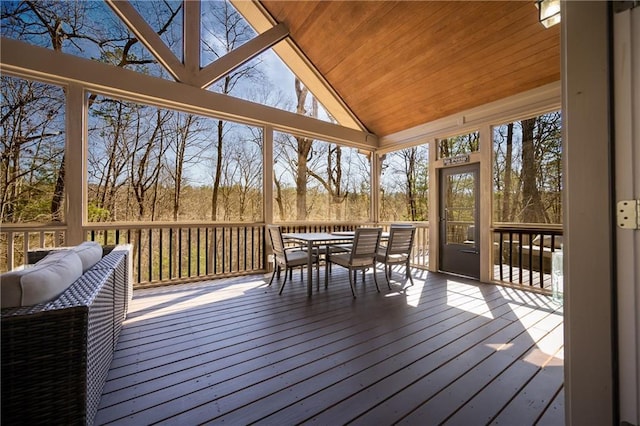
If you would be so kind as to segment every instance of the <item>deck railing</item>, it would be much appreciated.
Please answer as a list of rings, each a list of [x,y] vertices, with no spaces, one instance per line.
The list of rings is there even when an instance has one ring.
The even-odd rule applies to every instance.
[[[179,223],[153,223],[111,224],[107,223],[91,224],[85,227],[86,239],[106,245],[127,243],[133,246],[133,270],[134,283],[137,287],[153,284],[193,281],[261,272],[265,271],[265,226],[261,223],[221,223],[201,222]]]
[[[137,288],[153,285],[202,280],[254,273],[267,272],[267,254],[270,250],[269,244],[265,239],[265,223],[222,223],[200,222],[178,223],[153,222],[149,223],[91,223],[84,226],[85,240],[96,241],[104,245],[129,244],[133,246],[133,272],[134,284]],[[26,255],[29,251],[65,246],[66,226],[27,226],[3,225],[0,235],[0,247],[1,271],[11,270],[25,263]],[[375,226],[369,222],[354,222],[329,224],[325,222],[310,223],[282,223],[284,232],[332,232],[353,230],[359,226]],[[428,265],[428,222],[413,223],[417,228],[412,256],[412,266],[425,269]],[[390,223],[380,223],[384,230],[388,230]]]
[[[493,277],[495,281],[547,291],[551,291],[551,272],[553,254],[562,251],[563,242],[562,237],[562,226],[541,226],[505,225],[492,228],[494,239],[494,251],[493,255],[494,273]]]
[[[269,246],[265,238],[265,223],[213,223],[208,222],[172,223],[92,223],[85,226],[86,240],[93,240],[105,245],[128,243],[133,245],[133,275],[136,286],[203,280],[221,277],[266,272]],[[492,229],[494,245],[493,260],[493,281],[550,291],[551,285],[551,263],[553,254],[562,250],[562,228],[558,226],[527,226],[510,224],[497,226]],[[3,224],[0,233],[0,271],[11,270],[25,263],[26,253],[37,249],[65,246],[66,225],[23,225]],[[354,230],[357,226],[375,226],[370,222],[354,222],[329,224],[325,222],[310,223],[282,223],[284,232],[330,232]],[[428,222],[414,222],[417,228],[411,262],[413,267],[428,268],[429,242]],[[376,224],[387,231],[391,223],[385,222]]]
[[[65,245],[66,229],[66,225],[52,225],[2,224],[0,231],[0,272],[3,272],[14,269],[26,263],[26,255],[30,250],[46,248],[53,248]]]

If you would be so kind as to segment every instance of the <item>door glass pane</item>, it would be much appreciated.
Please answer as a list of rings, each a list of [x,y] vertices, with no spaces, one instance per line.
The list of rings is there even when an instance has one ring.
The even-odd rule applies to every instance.
[[[475,230],[475,195],[474,172],[449,175],[446,177],[445,188],[446,241],[446,244],[465,244],[475,246],[474,236]]]

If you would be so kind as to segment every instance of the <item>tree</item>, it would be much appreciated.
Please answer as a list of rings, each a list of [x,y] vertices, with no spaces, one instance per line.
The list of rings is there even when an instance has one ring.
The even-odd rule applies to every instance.
[[[536,118],[521,120],[522,130],[522,186],[523,208],[523,221],[527,223],[545,223],[544,219],[545,215],[540,194],[537,183],[537,175],[536,171],[537,161],[535,150],[534,131],[536,123]]]
[[[512,177],[512,162],[513,140],[513,123],[509,123],[507,126],[506,147],[505,159],[504,180],[503,203],[501,221],[509,222],[513,220],[512,214],[510,210],[511,205]]]
[[[311,159],[312,153],[313,139],[302,137],[296,137],[297,147],[296,193],[296,220],[301,221],[307,219],[307,192],[308,170],[308,163]],[[306,115],[306,111],[305,104],[308,93],[308,89],[296,77],[295,82],[295,90],[297,103],[296,112],[302,115]],[[313,103],[315,108],[312,109],[311,116],[317,117],[317,103]]]
[[[0,219],[4,222],[18,222],[36,220],[51,221],[59,218],[60,208],[53,211],[45,206],[45,200],[54,190],[56,178],[63,163],[64,147],[64,109],[62,105],[64,97],[61,87],[1,75],[3,100],[0,119],[2,151],[0,155]]]
[[[205,56],[214,59],[218,58],[231,51],[254,36],[254,32],[235,9],[226,2],[208,4],[210,8],[208,16],[210,20],[203,21],[203,29],[206,35],[203,40],[203,45],[205,49]],[[224,140],[226,132],[225,127],[229,124],[219,119],[217,125],[217,135],[215,149],[215,170],[211,203],[211,220],[216,221],[218,214],[218,201],[223,170]],[[236,86],[244,79],[260,78],[261,74],[257,68],[258,61],[253,61],[240,67],[228,74],[213,86],[211,90],[227,95],[231,94]]]

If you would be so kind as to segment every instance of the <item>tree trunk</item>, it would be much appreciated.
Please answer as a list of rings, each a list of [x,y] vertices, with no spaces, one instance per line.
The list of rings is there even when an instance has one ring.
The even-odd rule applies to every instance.
[[[528,223],[539,223],[544,221],[543,209],[540,194],[538,190],[536,179],[536,165],[534,135],[534,130],[536,119],[522,120],[522,127],[523,137],[522,144],[522,188],[523,210],[523,222]]]
[[[222,120],[219,120],[217,126],[217,153],[216,166],[213,189],[212,194],[212,205],[211,220],[216,222],[217,218],[217,208],[219,193],[220,182],[222,173],[222,165],[223,143],[223,129],[224,124]]]
[[[306,204],[307,198],[308,159],[308,156],[311,150],[313,140],[301,137],[296,137],[297,145],[297,162],[296,185],[296,220],[301,221],[306,220],[307,216]],[[297,101],[296,113],[303,115],[306,113],[305,106],[306,98],[308,93],[308,89],[302,85],[296,77],[295,82],[295,86]]]
[[[501,221],[506,222],[512,222],[510,203],[511,199],[512,175],[512,160],[513,138],[513,123],[509,123],[507,129],[507,135],[506,146],[504,179],[503,202],[501,217]]]

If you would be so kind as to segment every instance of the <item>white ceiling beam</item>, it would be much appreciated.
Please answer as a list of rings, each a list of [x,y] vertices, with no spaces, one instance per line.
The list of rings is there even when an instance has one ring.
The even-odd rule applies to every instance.
[[[185,68],[185,82],[193,83],[197,75],[200,71],[201,57],[201,1],[183,1],[183,32],[184,36],[183,41],[183,60]]]
[[[217,80],[225,76],[237,68],[273,46],[288,36],[288,30],[284,24],[280,24],[268,30],[235,49],[234,49],[202,69],[194,82],[194,86],[205,88],[212,84]]]
[[[3,37],[0,41],[2,48],[0,52],[0,72],[64,85],[77,82],[90,91],[127,100],[223,119],[259,126],[271,125],[276,130],[352,147],[360,148],[371,151],[376,149],[378,140],[375,135],[362,131],[323,121],[295,113],[208,91],[185,84],[146,75],[133,71],[59,52]]]
[[[348,106],[292,40],[288,37],[284,42],[274,46],[273,50],[289,68],[302,82],[338,123],[354,129],[365,130],[367,129],[358,119]],[[229,0],[232,4],[245,19],[258,33],[263,33],[278,24],[257,0]]]
[[[128,1],[105,0],[107,4],[111,7],[116,14],[134,34],[138,39],[167,70],[177,81],[185,81],[185,67],[162,40],[158,34],[153,30]]]

